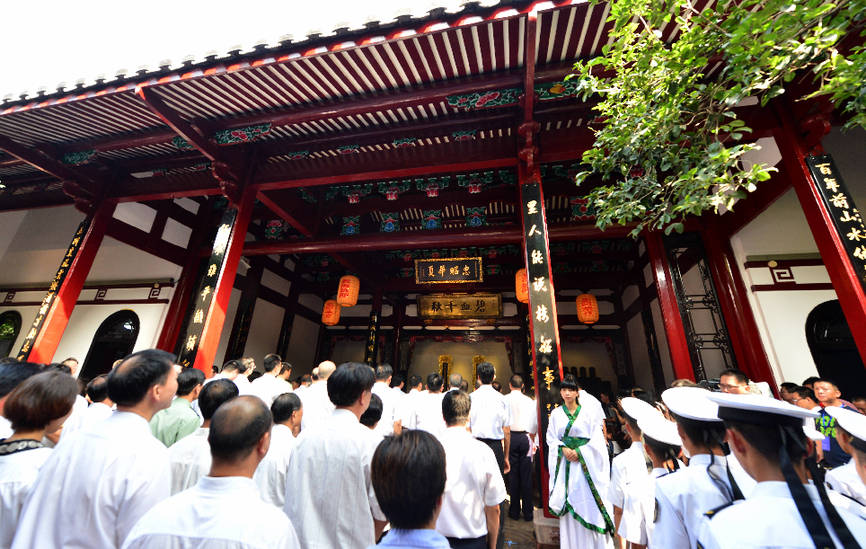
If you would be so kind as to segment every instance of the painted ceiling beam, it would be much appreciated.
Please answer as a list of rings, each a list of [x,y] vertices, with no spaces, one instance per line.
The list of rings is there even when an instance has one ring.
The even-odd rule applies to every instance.
[[[83,183],[96,186],[96,182],[91,178],[72,169],[50,156],[39,148],[26,146],[15,141],[5,136],[0,135],[0,148],[17,159],[41,171],[58,179]]]

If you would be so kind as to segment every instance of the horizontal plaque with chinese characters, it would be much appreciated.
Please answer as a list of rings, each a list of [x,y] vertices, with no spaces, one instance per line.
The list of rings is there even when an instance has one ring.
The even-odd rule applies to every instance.
[[[439,294],[423,295],[418,297],[418,313],[421,318],[430,319],[466,319],[497,318],[501,316],[502,304],[500,294],[478,293],[474,294]]]
[[[832,219],[839,236],[847,252],[849,258],[864,289],[866,289],[866,226],[859,211],[845,185],[830,155],[809,156],[805,159],[816,184],[817,188]]]
[[[415,259],[415,273],[416,283],[425,284],[470,283],[483,281],[482,261],[480,257],[470,258]]]

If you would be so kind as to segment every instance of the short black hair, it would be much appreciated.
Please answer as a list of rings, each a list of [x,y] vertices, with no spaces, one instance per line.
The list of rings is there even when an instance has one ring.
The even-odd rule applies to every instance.
[[[482,384],[490,384],[493,382],[495,375],[495,369],[493,365],[489,362],[483,362],[479,363],[476,370],[477,376],[480,380]]]
[[[798,386],[788,392],[795,394],[802,399],[810,399],[817,404],[818,401],[812,388],[802,386]]]
[[[65,364],[61,363],[50,363],[44,368],[47,370],[54,370],[71,376],[72,372],[71,367]]]
[[[263,360],[263,368],[264,372],[271,372],[278,366],[282,365],[282,358],[277,354],[272,353],[265,356]]]
[[[56,370],[42,372],[27,378],[10,393],[4,404],[3,413],[4,417],[10,421],[13,431],[27,431],[43,429],[52,421],[62,417],[70,412],[78,394],[79,387],[77,381],[70,376]]]
[[[821,377],[823,378],[818,378],[813,381],[813,388],[815,383],[819,383],[819,382],[831,384],[832,386],[838,390],[839,390],[839,386],[838,385],[834,380]]]
[[[291,363],[284,361],[282,361],[280,371],[278,375],[281,375],[287,372],[291,372],[291,371],[293,367]]]
[[[783,445],[780,429],[786,430],[785,443],[785,448],[792,463],[796,464],[806,456],[806,436],[801,427],[781,427],[774,425],[765,426],[736,421],[724,420],[726,428],[736,430],[757,452],[774,465],[780,465],[780,459],[779,452]]]
[[[232,371],[241,372],[247,369],[237,360],[229,360],[223,364],[221,371],[222,374],[228,371]]]
[[[374,427],[380,421],[383,414],[383,404],[381,399],[377,394],[372,394],[370,402],[368,407],[360,417],[360,423],[367,427]]]
[[[0,364],[0,398],[6,396],[22,382],[26,379],[40,372],[46,367],[42,364],[27,362],[10,361]]]
[[[803,381],[801,385],[804,386],[809,385],[807,384],[812,384],[816,381],[820,380],[820,378],[816,376],[812,376],[808,377]]]
[[[428,391],[435,393],[440,391],[443,385],[443,380],[442,376],[437,373],[432,373],[427,376],[427,387]]]
[[[498,392],[501,392],[501,384],[496,380],[494,380],[491,384],[492,388]]]
[[[376,369],[376,381],[384,381],[393,376],[393,368],[388,364],[381,364]]]
[[[275,398],[270,408],[274,423],[279,424],[283,423],[291,418],[292,414],[303,407],[300,399],[295,393],[283,393]]]
[[[218,379],[208,382],[203,388],[198,399],[199,406],[204,420],[210,420],[220,405],[238,396],[239,390],[235,383],[227,379]]]
[[[272,427],[272,417],[270,411],[261,399],[255,396],[240,396],[224,404],[218,408],[212,417],[208,435],[208,439],[213,459],[228,462],[237,462],[250,454],[261,439]]]
[[[371,466],[371,479],[377,500],[383,512],[394,528],[407,529],[420,529],[432,521],[440,498],[444,492],[446,479],[445,452],[440,442],[432,435],[424,431],[406,429],[399,435],[385,438],[378,446],[373,456]]]
[[[524,382],[522,376],[515,374],[511,376],[509,383],[512,388],[517,389],[522,389]]]
[[[301,376],[300,381],[302,383],[311,383],[312,381],[312,376],[309,374],[305,374]]]
[[[101,402],[108,398],[108,385],[107,374],[102,374],[92,379],[86,386],[86,393],[87,395],[93,403]]]
[[[783,382],[779,387],[787,392],[793,392],[791,391],[799,386],[795,383],[789,382]]]
[[[410,388],[415,388],[420,384],[423,382],[422,377],[416,374],[414,374],[408,377],[408,384]]]
[[[675,421],[679,424],[683,431],[694,444],[700,445],[710,450],[718,448],[724,448],[725,433],[726,429],[723,423],[718,421],[702,421],[684,417],[674,413],[670,412]]]
[[[176,394],[178,396],[185,396],[190,394],[194,390],[196,386],[204,384],[205,376],[203,372],[195,368],[189,367],[184,369],[179,373],[177,381],[178,387]]]
[[[719,379],[724,376],[734,376],[738,383],[743,384],[748,384],[749,380],[748,376],[743,372],[737,369],[726,369],[719,374]]]
[[[165,383],[166,379],[176,360],[175,355],[158,349],[147,349],[127,356],[122,362],[108,374],[108,397],[119,406],[132,406],[141,402],[151,387]]]
[[[392,375],[392,379],[390,385],[392,387],[399,387],[405,380],[404,374],[397,372]]]
[[[442,411],[445,422],[449,427],[463,423],[468,420],[471,407],[471,400],[468,393],[462,391],[450,391],[446,393],[442,400]]]
[[[366,364],[354,362],[348,362],[339,365],[334,372],[327,378],[327,390],[329,398],[335,406],[352,406],[365,391],[370,391],[375,382],[375,378],[372,368]]]

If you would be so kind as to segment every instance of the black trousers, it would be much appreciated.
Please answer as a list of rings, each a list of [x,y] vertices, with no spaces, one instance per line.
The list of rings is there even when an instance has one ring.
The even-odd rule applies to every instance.
[[[529,436],[526,432],[511,432],[509,457],[510,469],[508,486],[511,499],[509,510],[509,517],[516,520],[520,518],[521,513],[526,520],[533,520],[533,484],[532,480],[533,470],[532,458],[528,455],[530,443]]]
[[[451,537],[447,538],[451,548],[458,549],[456,548],[465,549],[487,549],[487,535],[472,539],[458,538],[453,538]]]
[[[504,461],[505,459],[503,447],[503,441],[500,439],[487,439],[479,438],[478,440],[488,445],[492,450],[499,466],[500,472],[503,476],[504,480]],[[497,537],[496,549],[502,549],[504,545],[504,523],[506,510],[505,501],[500,504],[499,529],[499,533]]]

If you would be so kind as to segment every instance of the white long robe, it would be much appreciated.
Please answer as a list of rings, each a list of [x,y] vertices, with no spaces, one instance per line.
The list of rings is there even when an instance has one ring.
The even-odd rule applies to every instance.
[[[262,500],[272,504],[281,509],[285,503],[286,485],[286,477],[290,460],[296,441],[291,429],[285,425],[277,424],[272,427],[270,446],[266,455],[257,467],[253,479],[257,486]]]
[[[123,546],[124,549],[146,549],[158,547],[165,549],[299,549],[299,544],[292,524],[280,510],[261,500],[252,481],[244,477],[216,477],[205,476],[193,487],[162,502],[149,511],[134,527]]]
[[[0,457],[0,549],[7,549],[11,544],[13,536],[16,530],[22,507],[37,477],[39,470],[51,454],[52,450],[46,447],[15,450],[11,447],[21,444],[13,442],[4,445],[13,452]]]
[[[128,412],[115,412],[112,416],[94,427],[76,432],[57,446],[42,468],[24,507],[12,547],[18,549],[66,547],[102,549],[119,547],[136,522],[153,506],[170,495],[170,473],[167,448],[151,434],[148,422],[141,416]]]
[[[599,408],[590,405],[586,410],[581,408],[570,430],[566,433],[569,420],[563,407],[556,408],[550,415],[546,437],[549,448],[548,463],[550,478],[549,507],[555,515],[565,510],[567,502],[576,514],[585,522],[602,531],[606,529],[606,522],[587,481],[580,463],[561,459],[559,475],[555,475],[559,455],[559,447],[563,446],[562,439],[567,436],[590,439],[580,450],[596,490],[609,517],[613,511],[607,500],[610,472],[607,450],[602,429],[603,416],[598,413]],[[560,518],[560,541],[562,549],[613,547],[612,535],[585,527],[567,510]],[[565,484],[566,470],[568,470],[568,485]]]
[[[378,520],[386,520],[380,509],[371,483],[370,466],[377,439],[368,428],[360,424],[356,415],[346,409],[336,409],[325,422],[301,431],[291,457],[286,482],[286,498],[284,510],[294,526],[303,549],[363,549],[375,543],[374,517]]]

